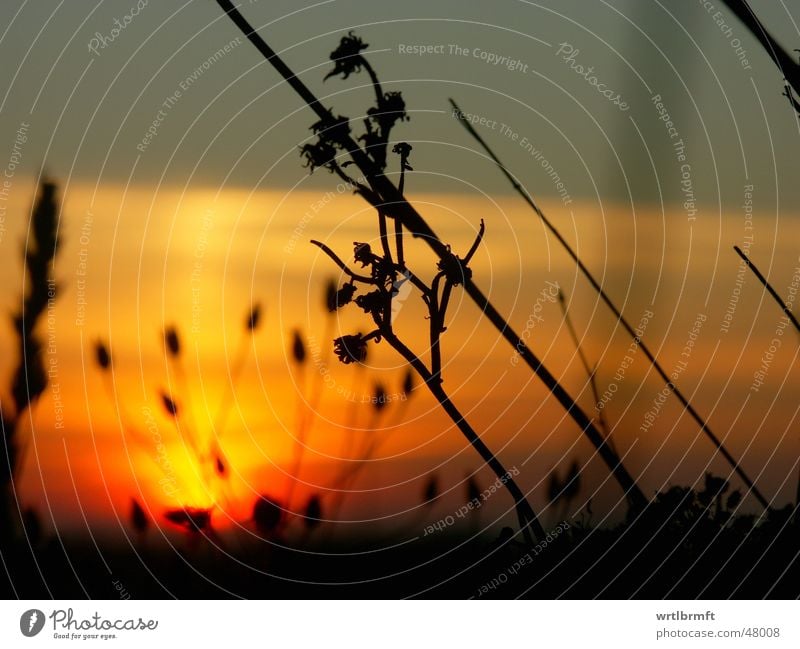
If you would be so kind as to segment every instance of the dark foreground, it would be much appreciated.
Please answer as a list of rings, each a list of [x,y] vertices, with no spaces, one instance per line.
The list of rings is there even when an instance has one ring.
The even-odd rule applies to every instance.
[[[636,519],[607,530],[576,523],[557,525],[537,547],[529,549],[511,537],[508,529],[475,538],[463,532],[435,535],[389,548],[386,541],[367,543],[320,542],[288,545],[253,538],[221,541],[218,548],[198,535],[187,534],[174,548],[155,548],[147,539],[106,548],[99,542],[44,539],[33,553],[26,544],[4,544],[2,593],[7,598],[171,598],[190,599],[238,597],[268,599],[319,598],[609,598],[797,598],[800,594],[800,525],[791,506],[762,518],[733,515],[722,498],[708,498],[677,487],[662,495]]]

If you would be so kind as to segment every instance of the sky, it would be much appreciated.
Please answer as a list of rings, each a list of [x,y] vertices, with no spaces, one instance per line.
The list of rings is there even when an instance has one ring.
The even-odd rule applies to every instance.
[[[330,338],[367,326],[361,313],[350,311],[332,319],[320,308],[323,285],[336,271],[307,241],[320,238],[347,258],[354,242],[374,237],[373,213],[323,169],[309,175],[298,154],[315,117],[212,2],[46,2],[4,2],[0,8],[0,169],[0,250],[6,260],[18,256],[39,172],[58,180],[63,201],[57,276],[62,290],[55,313],[67,422],[64,436],[53,435],[53,394],[46,394],[35,417],[24,490],[63,524],[76,525],[75,510],[88,505],[89,517],[111,519],[135,494],[155,508],[233,498],[231,517],[242,520],[255,493],[285,489],[298,410],[319,398],[304,490],[327,485],[346,429],[375,427],[373,408],[361,402],[380,380],[395,395],[404,368],[385,346],[376,351],[364,376],[329,361]],[[402,90],[411,120],[398,124],[392,138],[414,146],[405,192],[447,243],[464,252],[484,218],[488,233],[473,263],[476,280],[518,331],[530,332],[537,352],[586,408],[593,405],[586,377],[555,302],[536,300],[551,282],[564,289],[583,345],[598,367],[599,385],[620,390],[609,409],[618,442],[649,492],[727,470],[708,442],[671,401],[649,434],[636,432],[661,387],[640,356],[625,381],[613,381],[630,343],[562,251],[453,116],[447,98],[454,98],[507,166],[550,215],[634,324],[652,308],[647,338],[667,367],[676,367],[694,328],[701,338],[681,379],[692,400],[781,503],[795,492],[796,346],[786,345],[761,392],[751,390],[751,379],[772,339],[779,313],[751,281],[740,288],[732,245],[744,244],[784,293],[797,266],[799,186],[793,177],[798,121],[782,94],[781,76],[757,43],[720,3],[619,1],[340,2],[243,2],[240,10],[325,105],[350,118],[355,133],[374,97],[364,75],[322,80],[332,67],[328,54],[350,29],[363,39],[385,90]],[[447,331],[447,384],[457,402],[511,465],[528,466],[523,483],[542,502],[548,472],[576,457],[587,467],[588,493],[611,508],[620,498],[597,457],[540,384],[510,360],[510,350],[460,293]],[[418,392],[413,409],[396,404],[385,417],[392,427],[380,445],[391,469],[364,473],[365,494],[349,514],[367,519],[417,506],[425,477],[437,471],[454,490],[478,462],[432,399]],[[255,302],[266,306],[264,329],[244,345],[246,359],[225,449],[237,471],[234,495],[205,491],[190,462],[180,461],[182,497],[164,493],[152,438],[137,443],[151,409],[176,458],[186,450],[159,402],[159,391],[178,391],[198,431],[211,431],[241,343],[243,317]],[[794,15],[779,2],[752,2],[787,50],[799,41]],[[162,329],[176,325],[186,341],[185,371],[172,366],[163,358]],[[1,273],[4,310],[12,312],[24,287],[18,267],[8,263]],[[317,352],[302,370],[293,365],[287,351],[295,328]],[[411,340],[423,344],[421,304],[413,301],[398,320]],[[92,362],[92,345],[107,340],[116,361],[112,383]],[[421,245],[408,253],[428,273],[436,260]],[[730,328],[723,320],[735,290],[740,299]],[[3,336],[0,348],[11,359],[12,341]]]
[[[720,3],[598,2],[553,2],[245,2],[241,11],[326,105],[357,120],[372,100],[363,78],[321,80],[330,67],[328,55],[344,31],[354,29],[370,46],[371,60],[385,86],[402,91],[413,119],[399,128],[396,135],[419,143],[414,156],[420,168],[435,176],[417,180],[421,189],[471,192],[473,184],[490,192],[508,191],[505,182],[477,152],[450,113],[447,97],[454,97],[464,110],[498,124],[483,128],[500,155],[537,197],[557,193],[550,179],[532,162],[522,138],[536,145],[564,181],[570,196],[670,203],[680,199],[680,172],[666,151],[679,138],[686,142],[697,200],[709,207],[740,202],[740,186],[749,180],[758,186],[764,203],[776,201],[775,179],[792,159],[796,123],[781,92],[781,77],[761,48]],[[287,86],[238,33],[213,2],[149,2],[139,11],[132,2],[67,3],[69,2],[3,2],[2,77],[2,140],[12,145],[19,124],[30,123],[23,168],[30,175],[45,163],[50,174],[95,182],[257,186],[324,186],[325,179],[306,179],[295,154],[314,118]],[[794,19],[781,3],[754,2],[765,23],[791,50]],[[618,94],[630,108],[621,111],[573,68],[593,65],[599,83]],[[660,94],[680,136],[671,141],[651,100]],[[782,200],[790,204],[797,199],[795,183],[780,183]],[[233,42],[231,52],[201,68],[218,49]],[[413,45],[432,45],[436,52],[420,55],[407,53]],[[494,61],[503,57],[520,62],[513,71]],[[516,142],[501,134],[502,123],[520,136]],[[115,18],[127,24],[111,41]],[[152,124],[158,120],[157,131],[139,150]]]

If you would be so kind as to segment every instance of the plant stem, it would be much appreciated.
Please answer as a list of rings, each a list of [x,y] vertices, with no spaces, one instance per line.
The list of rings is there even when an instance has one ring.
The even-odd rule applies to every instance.
[[[604,410],[599,408],[600,400],[599,392],[596,381],[596,373],[594,368],[590,365],[579,339],[568,310],[565,298],[562,292],[559,292],[559,301],[567,328],[588,378],[598,416],[598,420],[608,442],[615,451],[616,449],[613,440],[611,436],[611,432],[604,415]]]
[[[534,545],[530,534],[531,529],[536,538],[543,540],[545,533],[533,509],[511,475],[474,430],[453,403],[441,385],[440,378],[431,374],[422,361],[391,332],[384,331],[384,337],[391,346],[402,355],[424,381],[431,393],[468,441],[508,490],[514,501],[521,530],[529,546]]]
[[[775,64],[781,74],[797,93],[800,94],[800,65],[795,61],[764,27],[751,8],[746,0],[722,0],[757,39]]]
[[[470,278],[463,283],[467,293],[508,342],[517,350],[524,361],[554,395],[594,446],[622,488],[632,508],[639,510],[646,506],[648,500],[624,467],[619,457],[605,442],[604,438],[581,408],[526,345]],[[371,160],[349,135],[343,134],[339,136],[338,144],[351,155],[352,159],[364,175],[373,191],[384,200],[382,207],[416,238],[421,238],[440,259],[446,259],[451,253],[424,219],[388,179],[375,168]],[[234,23],[321,119],[331,121],[332,115],[304,84],[253,29],[230,0],[216,0]]]
[[[674,383],[645,343],[615,305],[591,272],[583,263],[570,245],[553,224],[545,215],[532,198],[506,167],[469,122],[459,118],[459,120],[472,137],[478,142],[507,178],[519,195],[523,198],[539,217],[547,228],[556,238],[600,297],[630,336],[637,341],[640,348],[658,374],[671,388],[677,399],[736,472],[765,509],[769,509],[769,503],[725,446]],[[449,100],[459,116],[463,114],[454,100]]]
[[[752,271],[776,302],[787,317],[792,323],[799,333],[800,331],[800,324],[793,313],[790,307],[784,303],[782,299],[771,285],[766,278],[749,258],[738,246],[734,246],[734,249],[744,262]]]
[[[404,247],[403,238],[402,223],[399,219],[395,219],[395,235],[398,264],[401,268],[405,268]],[[403,156],[401,159],[400,180],[399,178],[398,192],[401,196],[404,195],[405,176],[406,166],[406,160]]]

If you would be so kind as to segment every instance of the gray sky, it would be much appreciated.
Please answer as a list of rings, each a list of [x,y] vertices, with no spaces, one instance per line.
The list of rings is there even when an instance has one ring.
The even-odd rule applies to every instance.
[[[699,205],[741,204],[744,184],[754,183],[759,210],[795,209],[799,195],[793,164],[798,142],[798,125],[783,96],[780,75],[755,41],[718,1],[710,11],[697,1],[599,0],[374,2],[347,0],[313,3],[284,0],[243,2],[242,10],[263,36],[335,112],[358,118],[373,101],[364,75],[321,81],[331,66],[327,57],[345,31],[352,28],[370,45],[370,58],[387,90],[402,90],[412,119],[396,129],[394,136],[414,143],[415,190],[508,192],[505,182],[474,150],[473,142],[449,114],[447,97],[454,96],[465,110],[485,117],[491,125],[481,131],[535,195],[558,196],[554,172],[571,198],[628,200],[682,202],[681,163],[671,145],[683,139],[693,192]],[[320,189],[331,181],[324,172],[308,181],[296,153],[314,117],[245,40],[209,64],[215,52],[240,34],[211,0],[151,1],[128,21],[136,0],[73,2],[5,0],[0,8],[3,101],[0,140],[10,157],[19,125],[30,123],[17,174],[33,174],[43,164],[55,177],[94,182],[262,186],[292,186],[301,181]],[[789,49],[800,42],[794,22],[797,12],[766,0],[752,3]],[[671,138],[653,103],[652,95],[659,94],[679,136]],[[624,112],[589,82],[592,75],[630,107]],[[440,46],[437,53],[418,56],[400,52],[416,44]],[[516,70],[492,64],[481,55],[520,60]],[[579,75],[576,65],[595,67],[590,79]],[[515,141],[500,131],[504,122],[518,135]],[[163,103],[178,90],[182,95],[166,109]],[[749,68],[736,55],[738,38]],[[115,19],[127,24],[114,38]],[[537,160],[526,147],[527,141],[540,154]],[[465,56],[455,54],[451,44],[464,48]],[[716,11],[732,30],[717,24]],[[144,140],[156,120],[155,134]]]

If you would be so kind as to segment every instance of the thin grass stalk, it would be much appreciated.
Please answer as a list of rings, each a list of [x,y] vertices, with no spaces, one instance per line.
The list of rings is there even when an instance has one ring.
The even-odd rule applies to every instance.
[[[636,333],[634,329],[613,302],[591,272],[583,263],[570,245],[555,226],[545,215],[522,185],[515,178],[485,141],[466,120],[459,118],[459,120],[472,137],[477,141],[506,177],[517,192],[534,211],[548,229],[556,238],[600,297],[630,336],[638,342],[639,347],[648,359],[661,378],[665,381],[682,405],[743,481],[759,502],[765,509],[769,509],[769,503],[738,462],[728,450],[722,441],[712,430],[670,378],[644,341]],[[463,115],[455,100],[449,99],[457,115]]]
[[[599,407],[600,401],[599,391],[596,382],[596,373],[595,368],[590,365],[577,334],[571,318],[569,312],[563,292],[559,291],[559,303],[563,313],[566,326],[580,359],[589,381],[600,426],[612,448],[616,451],[611,432],[605,417],[604,410]]]
[[[543,539],[545,534],[536,514],[520,488],[500,461],[491,451],[453,403],[443,388],[439,377],[432,374],[420,359],[393,334],[384,331],[384,338],[415,370],[443,409],[462,433],[470,444],[508,489],[514,500],[520,526],[527,543],[533,545],[530,535],[531,529],[536,538]]]
[[[786,316],[794,326],[796,330],[800,333],[800,324],[789,306],[785,303],[766,278],[744,252],[738,246],[734,246],[735,251],[758,279],[773,298]]]
[[[734,246],[734,250],[770,294],[779,306],[784,314],[794,326],[798,333],[800,333],[800,324],[791,309],[782,299],[766,278],[749,258],[738,246]],[[795,498],[796,507],[800,507],[800,470],[798,476],[798,483],[796,491],[796,500]]]
[[[777,67],[781,74],[792,87],[796,93],[800,94],[800,66],[794,58],[781,46],[764,26],[753,11],[746,0],[721,0],[741,21],[759,42]]]
[[[305,410],[304,406],[306,402],[306,369],[303,364],[299,364],[297,368],[298,378],[298,388],[296,412],[293,460],[291,469],[288,476],[288,485],[286,494],[284,500],[285,506],[287,511],[291,512],[291,501],[294,495],[302,465],[302,463],[306,448],[306,441]]]
[[[472,279],[465,279],[464,286],[466,292],[486,317],[543,383],[591,442],[621,487],[633,510],[642,510],[649,502],[616,453],[608,446],[603,435],[576,402],[524,342],[478,287]],[[423,239],[440,260],[446,260],[450,253],[445,245],[414,207],[410,205],[387,177],[374,168],[372,161],[350,136],[337,134],[339,144],[351,157],[356,166],[361,170],[375,195],[381,198],[380,206],[391,216],[400,222],[414,237]],[[331,121],[333,116],[249,24],[230,0],[216,0],[232,21],[317,115],[324,121]]]

